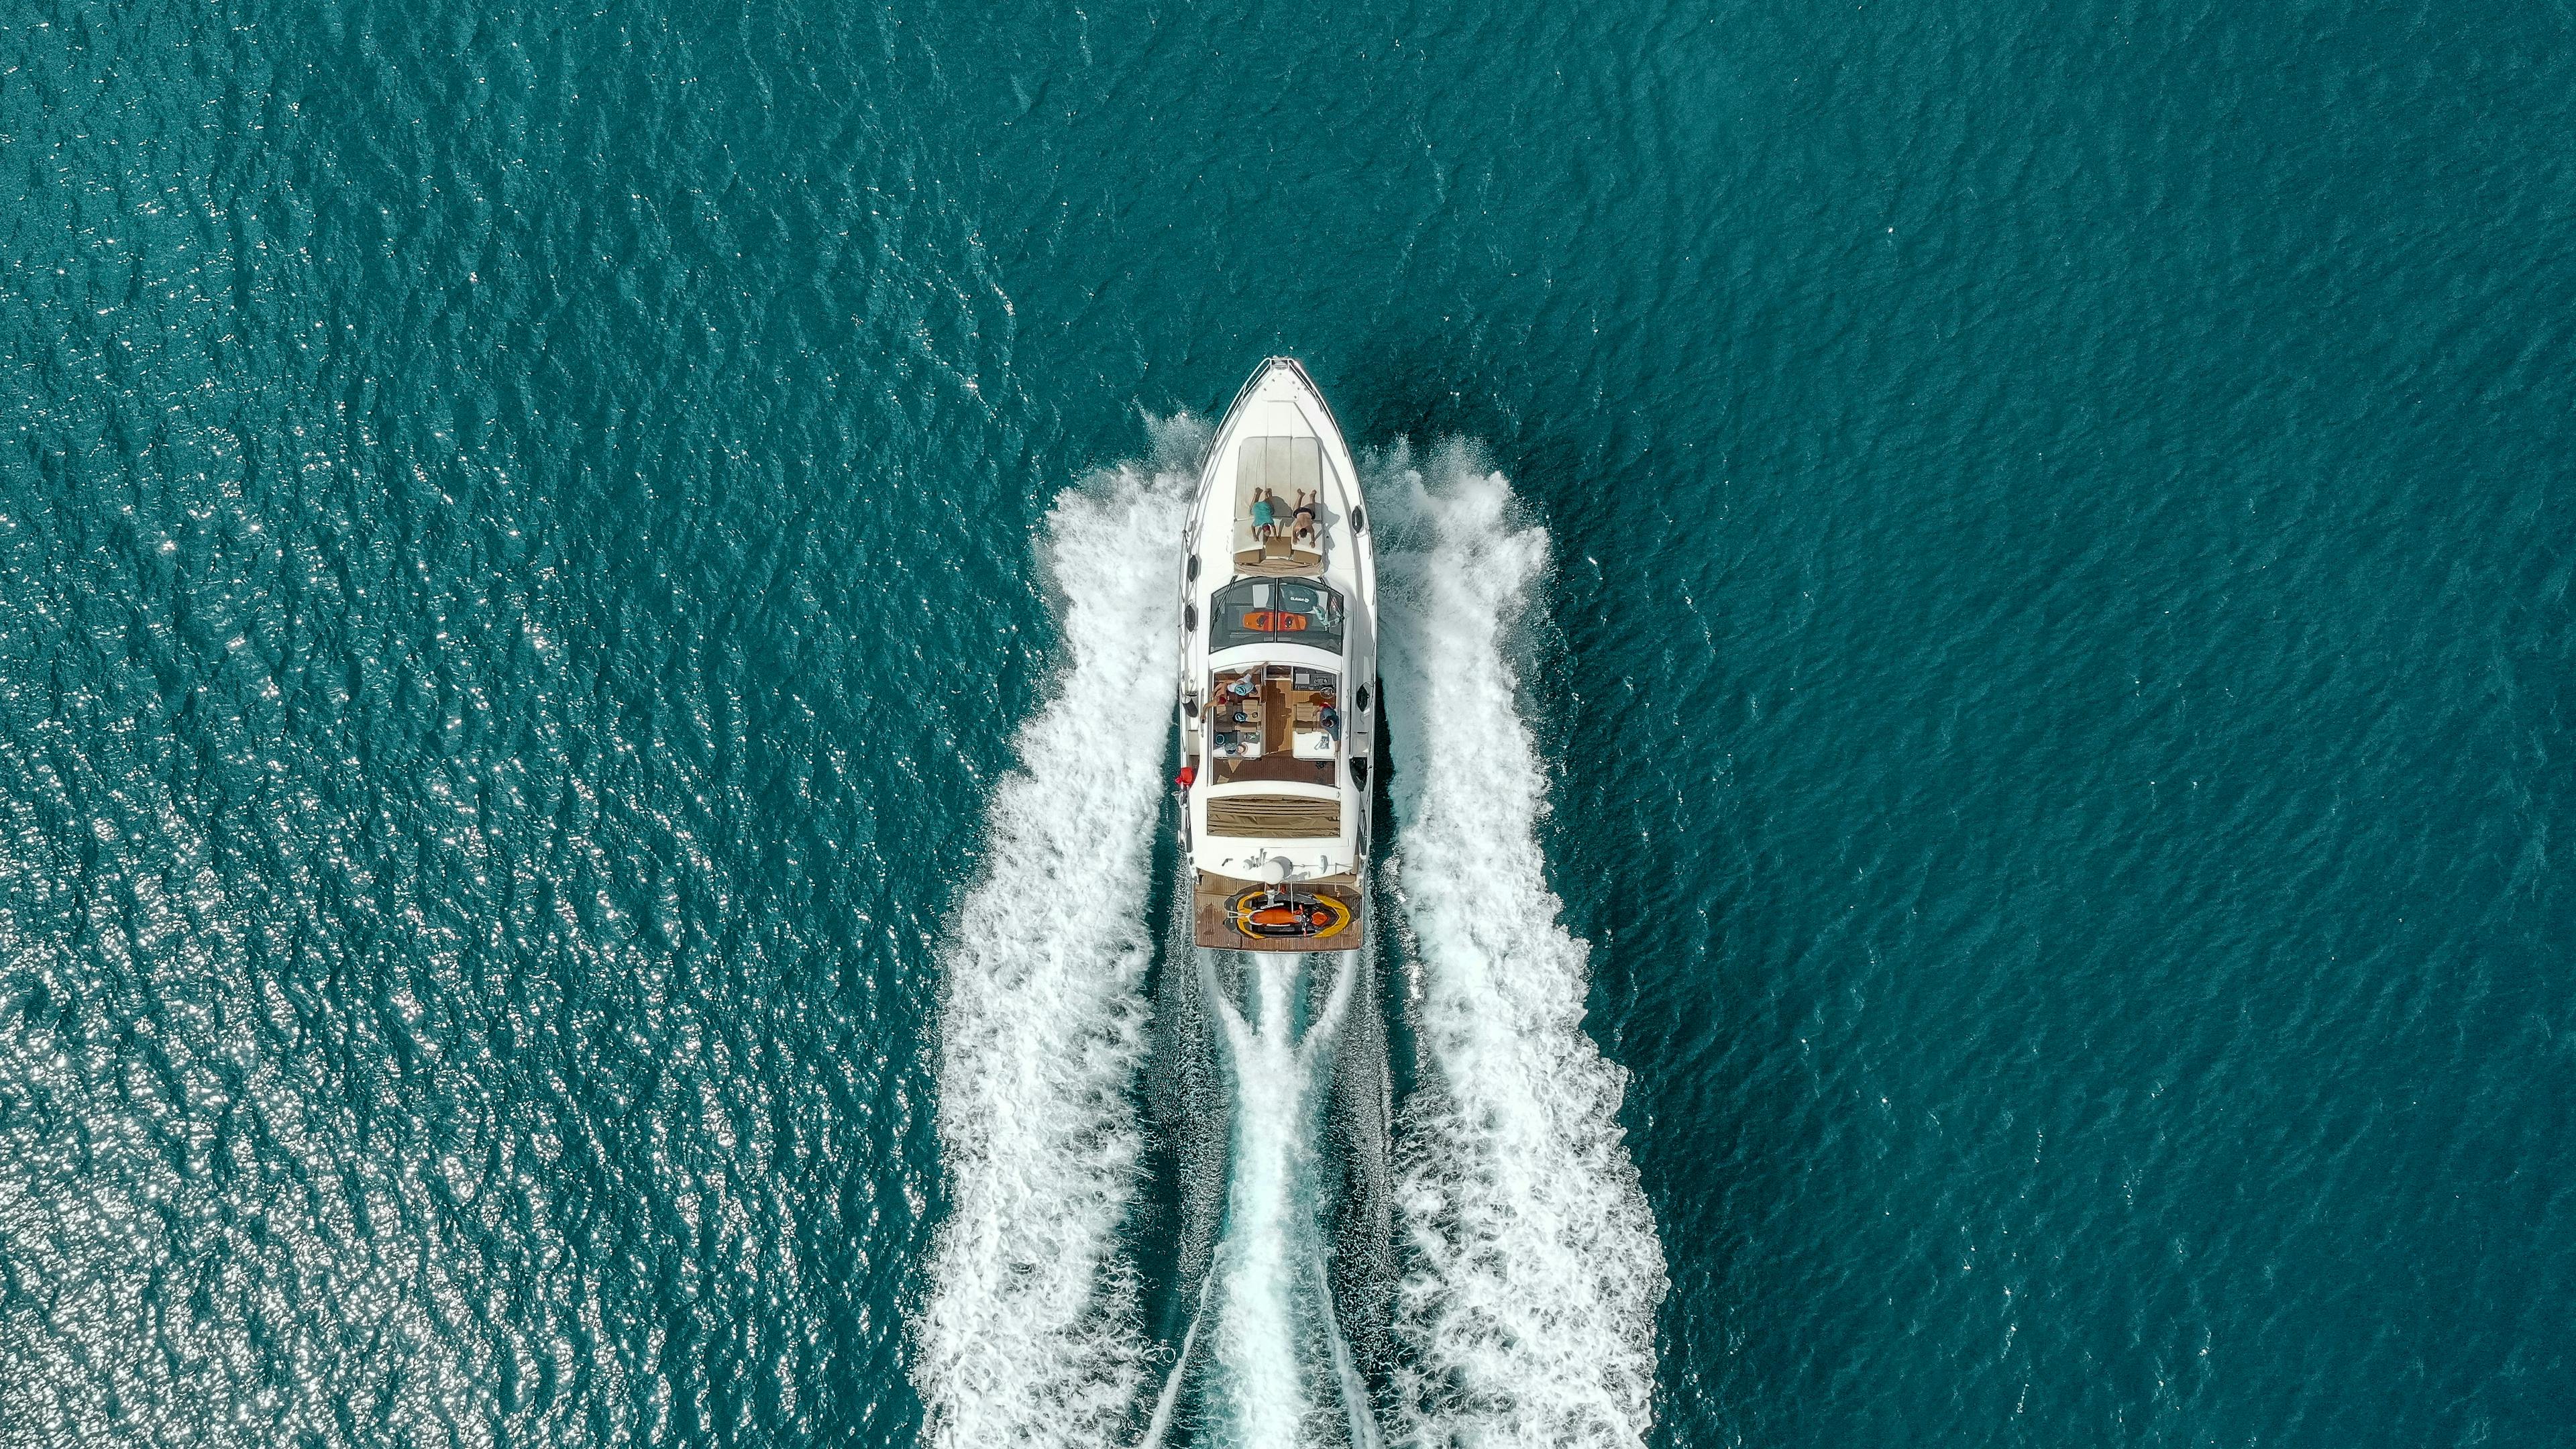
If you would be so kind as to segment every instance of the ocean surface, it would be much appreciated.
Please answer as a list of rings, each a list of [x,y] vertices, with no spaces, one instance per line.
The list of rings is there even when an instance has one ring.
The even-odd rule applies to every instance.
[[[1592,4],[1547,6],[90,4],[31,0],[0,28],[0,1446],[1024,1444],[2554,1446],[2576,1438],[2576,17],[2564,5]],[[1389,582],[1383,939],[1355,977],[1249,975],[1207,1011],[1220,1134],[1186,1130],[1168,1002],[1219,973],[1168,942],[1172,531],[1210,420],[1264,355],[1299,356],[1362,451]],[[1382,1142],[1331,1116],[1300,1042],[1335,1029],[1386,1084]]]

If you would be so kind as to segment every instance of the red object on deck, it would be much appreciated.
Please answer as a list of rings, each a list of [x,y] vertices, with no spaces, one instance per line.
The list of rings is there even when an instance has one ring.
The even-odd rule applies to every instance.
[[[1194,784],[1196,772],[1195,766],[1184,766],[1176,778],[1176,784],[1183,789],[1188,789]]]

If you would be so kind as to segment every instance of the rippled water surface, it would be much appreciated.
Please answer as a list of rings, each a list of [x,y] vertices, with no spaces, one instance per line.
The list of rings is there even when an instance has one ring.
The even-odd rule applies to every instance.
[[[991,884],[1082,832],[1049,815],[1046,748],[1075,748],[1086,820],[1129,831],[1161,748],[1083,684],[1085,600],[1114,596],[1196,428],[1270,351],[1303,360],[1391,478],[1415,467],[1505,631],[1433,609],[1389,690],[1397,823],[1468,810],[1437,752],[1490,737],[1549,809],[1497,817],[1537,845],[1554,918],[1523,877],[1497,877],[1513,960],[1580,979],[1664,1277],[1550,1284],[1557,1300],[1651,1303],[1653,1445],[2566,1443],[2576,1364],[2576,31],[2550,7],[2074,5],[785,7],[45,3],[0,16],[0,1445],[912,1443],[942,1365],[941,1224],[998,1211],[960,1153],[1020,1145],[1018,1191],[1099,1193],[1092,1251],[1140,1307],[1101,1342],[1109,1396],[1053,1432],[1140,1429],[1169,1352],[1151,1246],[1118,1239],[1172,1216],[1119,1142],[991,1118],[943,1071],[942,1007],[1015,915]],[[1116,906],[1152,874],[1116,848],[1070,874],[1097,955],[1054,958],[1108,1053],[1059,1071],[1127,1092],[1155,923]],[[1514,1442],[1537,1422],[1452,1382],[1386,1421],[1400,1441]],[[1422,1189],[1427,1146],[1493,1114],[1398,1102],[1400,1189]],[[1474,909],[1474,854],[1426,854],[1417,917]],[[1478,1264],[1404,1249],[1403,1304],[1477,1280]],[[1623,1426],[1618,1356],[1558,1353],[1613,1387],[1563,1423]],[[1471,1027],[1470,975],[1434,976],[1424,1031]],[[1527,722],[1511,732],[1443,731],[1437,699],[1482,700]],[[1564,1220],[1643,1232],[1614,1192]]]

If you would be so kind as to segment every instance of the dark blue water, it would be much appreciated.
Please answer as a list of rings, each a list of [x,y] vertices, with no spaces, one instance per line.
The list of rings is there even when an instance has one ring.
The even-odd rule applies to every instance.
[[[1094,469],[1155,457],[1162,418],[1219,407],[1264,353],[1298,354],[1364,448],[1468,439],[1548,549],[1503,642],[1550,806],[1534,837],[1588,979],[1588,1033],[1629,1075],[1617,1117],[1670,1282],[1653,1311],[1651,1426],[1609,1411],[1600,1443],[2562,1445],[2576,1416],[2576,889],[2570,889],[2576,556],[2576,34],[2561,7],[2042,6],[799,8],[59,5],[0,24],[0,1444],[911,1443],[925,1421],[935,1244],[964,1179],[941,1145],[940,1013],[973,893],[1002,870],[1003,781],[1079,661],[1047,511]],[[1389,1423],[1423,1443],[1482,1421],[1456,1404]]]

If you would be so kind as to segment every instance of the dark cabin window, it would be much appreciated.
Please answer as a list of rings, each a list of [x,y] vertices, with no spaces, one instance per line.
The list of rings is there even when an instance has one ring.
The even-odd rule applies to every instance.
[[[1297,643],[1339,654],[1343,644],[1346,617],[1343,602],[1336,591],[1308,580],[1240,580],[1219,591],[1215,598],[1209,647],[1219,649],[1269,642]]]

